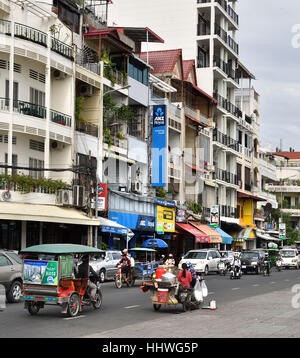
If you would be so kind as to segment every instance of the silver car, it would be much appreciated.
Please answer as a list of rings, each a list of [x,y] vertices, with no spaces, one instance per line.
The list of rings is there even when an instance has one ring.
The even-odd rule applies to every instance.
[[[22,260],[18,254],[13,251],[0,250],[0,285],[4,285],[5,289],[7,301],[12,303],[16,303],[20,301],[22,292],[22,271],[23,267],[22,264]]]
[[[113,250],[109,250],[104,253],[100,256],[95,256],[90,260],[90,264],[93,268],[100,276],[100,280],[102,283],[106,280],[110,279],[114,279],[114,275],[116,274],[118,269],[116,266],[121,259],[122,256],[120,251]]]

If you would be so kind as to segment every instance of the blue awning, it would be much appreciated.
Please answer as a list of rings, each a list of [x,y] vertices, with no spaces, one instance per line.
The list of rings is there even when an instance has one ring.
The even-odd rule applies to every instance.
[[[221,229],[219,228],[214,228],[214,230],[218,232],[220,235],[221,233],[222,239],[222,244],[231,244],[233,239],[232,237]]]

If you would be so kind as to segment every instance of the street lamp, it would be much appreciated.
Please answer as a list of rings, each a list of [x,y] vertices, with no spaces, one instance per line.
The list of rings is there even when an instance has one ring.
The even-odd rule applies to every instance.
[[[103,103],[103,99],[106,94],[116,92],[123,90],[128,89],[132,86],[128,85],[126,85],[126,86],[116,89],[107,91],[101,95],[100,100],[100,109],[98,121],[97,140],[97,165],[96,184],[96,188],[95,209],[95,217],[97,220],[98,216],[98,202],[99,186],[99,182],[102,182],[103,178],[102,177],[102,149],[100,154],[100,140],[103,136]],[[95,247],[99,246],[98,245],[98,226],[96,226],[95,229]]]

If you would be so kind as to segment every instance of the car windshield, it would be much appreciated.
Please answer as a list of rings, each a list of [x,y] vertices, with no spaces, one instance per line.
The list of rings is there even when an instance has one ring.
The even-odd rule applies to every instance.
[[[296,255],[295,251],[291,250],[283,250],[285,251],[281,251],[281,256],[284,257],[295,257]]]
[[[244,259],[258,259],[258,255],[259,257],[258,253],[255,253],[245,252],[241,254],[241,258]]]
[[[8,256],[16,261],[17,263],[22,264],[23,261],[22,260],[16,253],[10,252],[5,253],[8,255],[6,256]]]
[[[184,257],[184,259],[205,259],[207,255],[207,252],[188,252]]]

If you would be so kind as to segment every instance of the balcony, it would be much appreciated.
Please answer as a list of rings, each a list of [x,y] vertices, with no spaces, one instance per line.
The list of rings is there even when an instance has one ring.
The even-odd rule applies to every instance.
[[[181,119],[181,115],[182,111],[181,108],[176,106],[177,105],[171,104],[169,106],[169,110],[170,114],[171,114],[179,119]]]
[[[65,114],[52,110],[50,110],[50,117],[52,122],[62,125],[66,126],[71,127],[71,116]]]
[[[48,47],[48,36],[46,33],[36,29],[29,26],[18,23],[14,23],[14,36],[21,39],[30,41],[44,47]],[[52,37],[51,40],[51,50],[73,61],[74,60],[73,55],[73,51],[72,47]],[[0,18],[0,33],[2,33],[11,36],[11,22]]]
[[[112,86],[116,85],[114,84],[116,83],[121,86],[123,87],[127,85],[128,85],[128,78],[126,74],[126,76],[121,72],[117,70],[105,66],[104,69],[104,77],[111,81]]]
[[[91,123],[86,123],[77,121],[76,126],[76,131],[90,135],[97,138],[98,136],[98,126]]]
[[[231,149],[232,149],[238,152],[239,150],[239,142],[233,139],[229,136],[225,134],[224,134],[215,128],[213,131],[213,141],[215,141],[224,145]]]
[[[237,77],[237,73],[229,64],[224,61],[218,56],[215,55],[213,61],[214,61],[213,66],[216,67],[220,68],[226,75],[232,79],[238,84],[239,84],[239,78]]]
[[[232,207],[228,206],[221,205],[221,216],[228,217],[230,217],[238,219],[239,217],[238,211],[237,208]]]
[[[239,52],[239,45],[233,40],[231,36],[229,36],[225,30],[220,26],[216,23],[215,24],[215,35],[217,35],[234,51],[238,56]]]
[[[241,118],[243,117],[243,113],[242,112],[237,106],[233,105],[230,101],[218,94],[218,92],[214,92],[213,95],[214,98],[218,101],[218,105],[220,106],[228,112],[233,115],[237,118]]]
[[[13,111],[21,114],[26,115],[32,116],[37,118],[46,119],[46,107],[28,102],[25,101],[15,100],[13,102]]]
[[[215,177],[216,175],[216,179],[221,180],[229,184],[238,185],[238,179],[236,174],[233,174],[228,171],[221,169],[217,169],[216,172]]]
[[[226,0],[217,0],[215,1],[221,5],[221,6],[227,13],[234,22],[238,25],[239,23],[239,17],[229,4],[228,4]],[[203,0],[205,2],[207,1]],[[199,0],[200,1],[201,3],[201,0]]]

